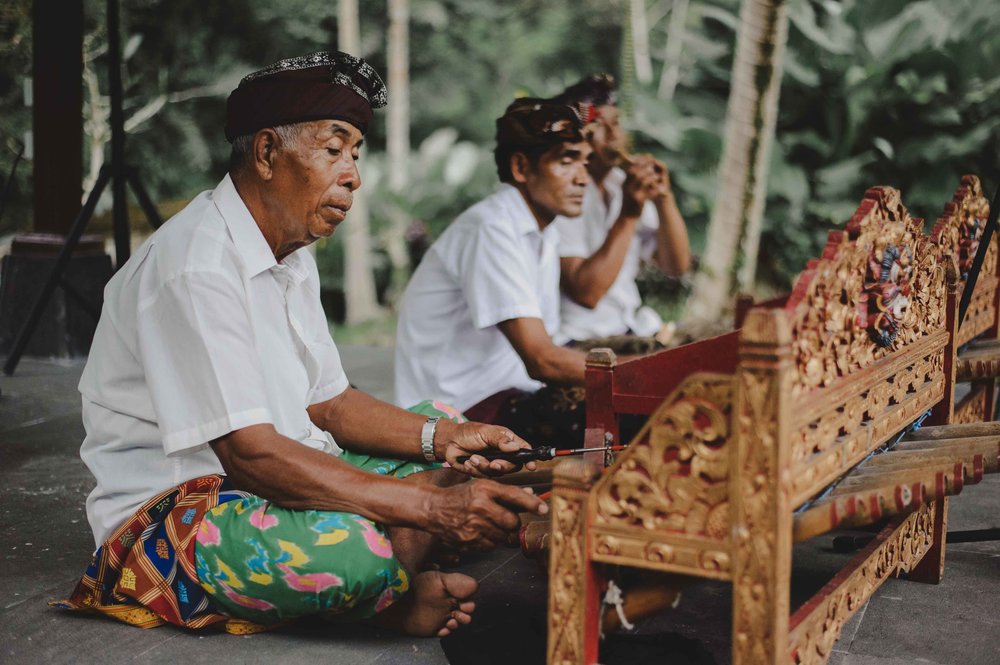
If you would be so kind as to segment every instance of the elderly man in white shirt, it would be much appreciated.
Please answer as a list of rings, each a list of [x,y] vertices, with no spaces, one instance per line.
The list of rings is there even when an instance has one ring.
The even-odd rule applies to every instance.
[[[462,213],[427,251],[406,289],[400,307],[395,363],[396,402],[402,405],[422,395],[451,403],[474,419],[503,424],[529,440],[570,448],[583,442],[582,388],[586,355],[554,344],[552,337],[559,328],[559,290],[558,236],[551,223],[557,215],[579,215],[587,179],[585,164],[592,150],[581,133],[580,118],[570,106],[534,99],[518,99],[497,122],[496,162],[502,189]]]
[[[594,150],[587,167],[592,179],[586,190],[582,216],[574,219],[560,218],[555,222],[560,234],[561,280],[562,289],[560,342],[582,347],[610,346],[628,354],[650,349],[664,322],[654,310],[643,305],[635,282],[642,260],[651,261],[666,275],[681,276],[690,269],[691,258],[686,227],[672,194],[667,166],[649,156],[625,157],[625,136],[619,122],[613,79],[607,74],[593,74],[568,88],[555,99],[577,106],[587,116],[585,132]],[[608,340],[626,334],[633,339]]]
[[[509,452],[529,446],[503,427],[440,419],[446,408],[421,407],[422,415],[386,404],[350,387],[320,304],[316,262],[303,247],[333,233],[345,218],[360,180],[356,162],[374,107],[385,106],[385,86],[367,63],[346,53],[322,53],[281,61],[244,79],[228,100],[226,136],[233,145],[231,170],[214,191],[202,194],[149,238],[108,284],[101,318],[80,387],[87,435],[80,454],[98,482],[87,502],[87,512],[99,549],[66,608],[97,610],[144,627],[169,622],[195,629],[219,621],[237,633],[319,612],[376,620],[414,635],[445,635],[471,620],[476,582],[469,576],[424,569],[431,549],[438,544],[480,550],[493,548],[519,526],[518,511],[546,512],[544,504],[526,492],[488,480],[460,482],[470,476],[496,475],[514,469],[511,463],[482,457],[489,448]]]

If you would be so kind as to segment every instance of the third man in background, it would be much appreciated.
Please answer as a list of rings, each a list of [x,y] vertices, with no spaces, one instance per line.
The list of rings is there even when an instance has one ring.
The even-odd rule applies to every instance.
[[[609,346],[622,353],[642,353],[653,349],[673,329],[652,309],[642,305],[636,282],[642,260],[651,260],[665,274],[678,277],[690,270],[691,258],[686,227],[672,194],[668,170],[663,163],[647,155],[626,157],[625,135],[619,121],[614,81],[608,74],[593,74],[564,90],[555,99],[579,108],[584,117],[586,134],[593,149],[587,168],[593,181],[587,184],[581,218],[559,218],[555,224],[560,236],[561,289],[561,326],[557,341],[580,347]]]

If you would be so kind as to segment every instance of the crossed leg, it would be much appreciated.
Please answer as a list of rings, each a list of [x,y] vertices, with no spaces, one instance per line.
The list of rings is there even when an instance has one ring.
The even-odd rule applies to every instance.
[[[413,635],[444,637],[460,626],[471,623],[475,603],[471,598],[479,586],[475,579],[461,573],[445,573],[435,570],[425,570],[430,558],[439,546],[437,539],[427,532],[408,528],[389,528],[388,534],[397,558],[406,569],[414,572],[410,592],[399,601],[374,617],[379,624]],[[447,469],[434,469],[405,477],[404,481],[433,484],[441,488],[467,481],[468,477]]]

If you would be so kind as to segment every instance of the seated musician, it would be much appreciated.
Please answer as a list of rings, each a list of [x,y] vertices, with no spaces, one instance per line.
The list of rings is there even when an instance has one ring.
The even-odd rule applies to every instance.
[[[86,435],[80,454],[98,482],[87,502],[87,513],[99,551],[66,608],[98,610],[144,627],[168,622],[192,628],[223,621],[232,629],[253,630],[318,612],[376,621],[411,634],[442,636],[470,621],[477,582],[466,575],[429,570],[427,557],[438,544],[476,550],[492,549],[517,527],[519,511],[543,513],[548,509],[535,496],[488,479],[464,482],[469,477],[511,472],[513,464],[476,455],[488,449],[515,450],[528,446],[504,427],[440,419],[445,414],[428,402],[408,412],[350,388],[320,304],[317,264],[304,247],[333,233],[344,220],[360,182],[357,161],[373,109],[385,105],[386,91],[377,73],[362,59],[335,51],[284,60],[244,78],[227,102],[226,137],[232,144],[231,168],[214,191],[203,193],[151,236],[107,285],[102,315],[80,386]]]
[[[557,215],[579,216],[588,177],[585,164],[592,150],[581,133],[580,119],[573,108],[543,100],[523,99],[514,101],[497,121],[495,159],[502,186],[497,192],[463,212],[428,250],[406,289],[400,306],[395,363],[396,403],[404,404],[418,395],[443,400],[463,410],[471,418],[502,424],[536,443],[577,448],[583,441],[585,353],[554,344],[552,337],[559,328],[559,282],[558,236],[552,224]]]
[[[669,276],[680,276],[689,271],[691,262],[687,230],[673,196],[667,166],[648,155],[625,157],[625,135],[620,124],[613,79],[605,74],[593,74],[564,90],[556,99],[582,108],[587,114],[585,132],[593,149],[587,168],[592,178],[585,191],[582,215],[577,219],[558,218],[555,225],[559,231],[562,297],[559,340],[581,348],[608,346],[621,353],[642,353],[655,349],[657,339],[665,341],[671,329],[652,308],[643,306],[635,280],[642,260],[652,259],[656,267]]]

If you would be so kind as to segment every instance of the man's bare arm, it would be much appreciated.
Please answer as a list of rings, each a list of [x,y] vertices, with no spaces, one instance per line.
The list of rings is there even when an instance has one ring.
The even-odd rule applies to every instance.
[[[578,350],[566,348],[555,345],[545,329],[543,322],[536,318],[518,318],[500,322],[499,327],[524,363],[531,378],[550,384],[583,386],[584,378],[586,354]]]
[[[414,413],[377,399],[357,389],[349,388],[342,393],[326,401],[310,406],[307,411],[313,423],[332,434],[337,442],[346,449],[376,456],[424,461],[420,446],[420,435],[427,416]],[[530,445],[507,428],[472,422],[460,424],[443,418],[437,423],[434,438],[435,455],[439,460],[448,462],[457,469],[472,475],[498,475],[516,470],[514,464],[498,460],[491,462],[473,453],[492,447],[510,452]],[[457,457],[473,454],[468,463],[459,466]],[[526,465],[530,470],[535,466],[533,462]]]
[[[386,526],[403,526],[422,529],[440,537],[448,544],[474,549],[489,549],[501,542],[518,523],[516,512],[527,511],[543,514],[547,511],[539,499],[516,488],[486,480],[444,487],[428,483],[410,482],[363,471],[340,459],[303,445],[278,433],[272,425],[261,424],[237,430],[210,443],[227,475],[237,487],[288,508],[339,511],[361,515]]]
[[[288,508],[341,511],[360,514],[387,525],[421,526],[429,495],[422,489],[402,485],[394,479],[367,473],[336,457],[304,445],[280,434],[268,423],[239,429],[215,440],[211,444],[226,473],[236,486]]]
[[[670,191],[668,180],[667,193],[653,200],[659,219],[657,234],[656,260],[660,270],[666,274],[677,277],[683,275],[691,269],[691,258],[689,240],[685,222],[677,206],[674,196]]]
[[[575,302],[585,307],[593,309],[604,296],[617,278],[626,257],[637,226],[638,216],[622,215],[614,223],[600,248],[591,257],[565,257],[560,260],[561,278],[560,284],[563,291]]]

